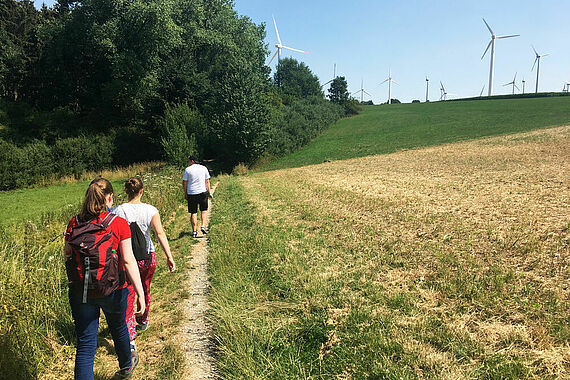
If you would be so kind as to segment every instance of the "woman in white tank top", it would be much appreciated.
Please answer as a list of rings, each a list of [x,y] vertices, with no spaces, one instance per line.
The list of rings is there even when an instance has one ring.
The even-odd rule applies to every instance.
[[[156,255],[154,245],[151,239],[151,229],[155,231],[157,238],[166,256],[168,265],[170,272],[174,272],[176,268],[169,245],[167,237],[162,226],[160,216],[158,211],[154,206],[141,202],[144,186],[142,180],[138,177],[129,178],[125,183],[125,191],[128,195],[129,201],[118,206],[112,212],[126,219],[128,223],[136,222],[145,237],[147,250],[150,254],[149,259],[137,261],[145,295],[146,307],[145,313],[135,318],[134,309],[135,294],[131,289],[132,285],[129,285],[129,299],[126,317],[131,343],[131,349],[135,349],[136,329],[145,330],[149,324],[148,315],[151,299],[150,286],[156,267]]]

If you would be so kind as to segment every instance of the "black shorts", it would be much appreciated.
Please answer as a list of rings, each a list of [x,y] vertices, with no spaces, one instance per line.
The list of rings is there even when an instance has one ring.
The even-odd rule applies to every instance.
[[[205,192],[204,193],[188,195],[188,212],[192,214],[198,213],[197,212],[198,208],[198,204],[200,207],[200,211],[207,211],[208,209],[208,194],[209,193]]]

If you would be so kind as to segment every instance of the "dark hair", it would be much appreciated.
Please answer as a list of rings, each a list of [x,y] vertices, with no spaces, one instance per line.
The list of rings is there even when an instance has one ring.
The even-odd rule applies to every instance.
[[[81,212],[79,216],[82,221],[87,221],[97,217],[106,210],[106,196],[114,192],[112,185],[107,179],[100,178],[92,181],[89,186],[86,192]]]
[[[129,199],[130,200],[134,198],[144,187],[142,179],[139,177],[132,177],[125,181],[125,192],[126,192]]]
[[[195,155],[190,155],[188,159],[189,159],[189,161],[199,162],[198,161],[198,157]]]

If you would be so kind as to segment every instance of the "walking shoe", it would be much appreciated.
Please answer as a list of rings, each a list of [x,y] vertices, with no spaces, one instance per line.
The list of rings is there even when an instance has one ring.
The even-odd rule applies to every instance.
[[[148,328],[149,324],[148,320],[147,322],[146,322],[142,324],[137,324],[136,326],[136,330],[143,331],[144,331]]]
[[[138,365],[139,359],[138,351],[134,350],[130,352],[132,356],[131,360],[131,364],[130,368],[128,368],[122,369],[116,372],[114,377],[112,378],[115,380],[124,380],[129,379],[132,377],[135,367]]]
[[[206,227],[205,226],[201,226],[201,231],[205,236],[208,232],[208,231]]]
[[[192,233],[192,237],[195,238],[197,238],[197,231],[193,231]]]

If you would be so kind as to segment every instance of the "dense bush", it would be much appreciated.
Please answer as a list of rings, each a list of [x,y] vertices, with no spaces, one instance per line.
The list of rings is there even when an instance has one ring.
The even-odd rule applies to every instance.
[[[343,106],[338,105],[328,101],[320,97],[312,97],[298,99],[294,101],[289,105],[282,105],[273,112],[269,130],[270,138],[268,147],[266,151],[269,155],[278,156],[292,152],[297,149],[306,144],[319,133],[331,124],[338,120],[344,113]]]
[[[166,160],[171,164],[178,167],[183,167],[187,164],[189,155],[197,153],[195,133],[201,129],[202,119],[198,111],[193,110],[186,104],[171,106],[167,106],[164,118],[162,122],[164,130],[161,142]]]
[[[83,136],[73,138],[59,139],[50,147],[45,142],[37,140],[23,146],[19,147],[12,143],[0,139],[0,190],[8,190],[27,186],[38,182],[43,178],[55,176],[70,175],[78,176],[86,170],[98,170],[109,167],[112,162],[114,147],[114,139],[110,136],[100,136],[90,137]]]

